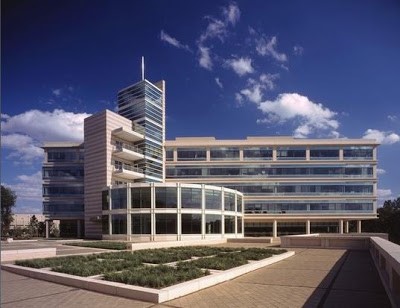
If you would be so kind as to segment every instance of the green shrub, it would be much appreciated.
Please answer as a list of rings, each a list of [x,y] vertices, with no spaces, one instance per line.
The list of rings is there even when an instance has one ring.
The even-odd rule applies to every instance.
[[[119,273],[108,273],[104,275],[104,280],[125,283],[127,284],[160,289],[172,285],[204,276],[208,274],[198,268],[193,266],[189,268],[187,267],[179,267],[175,268],[163,265],[157,266],[145,266],[139,267],[129,270],[125,270]]]
[[[248,263],[246,259],[244,257],[237,253],[227,253],[225,254],[220,254],[216,256],[208,258],[202,258],[197,260],[191,261],[189,262],[192,263],[198,267],[203,268],[219,270],[226,270],[235,267],[243,265]]]

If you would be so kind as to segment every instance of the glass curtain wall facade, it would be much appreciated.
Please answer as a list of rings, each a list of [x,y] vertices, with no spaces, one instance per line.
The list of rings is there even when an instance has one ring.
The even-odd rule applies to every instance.
[[[243,195],[237,191],[220,187],[204,185],[186,184],[142,183],[144,184],[131,184],[120,186],[111,186],[102,192],[102,227],[103,239],[119,239],[135,241],[197,240],[207,239],[243,237]]]
[[[84,216],[84,153],[83,144],[50,142],[43,145],[45,157],[42,169],[43,191],[43,212],[46,221],[47,229],[49,228],[49,221],[60,220],[60,236],[65,237],[82,237],[84,228],[83,224]]]
[[[166,161],[166,181],[200,183],[219,185],[244,193],[245,235],[289,234],[310,233],[311,222],[325,226],[342,224],[352,220],[376,219],[377,180],[376,173],[376,148],[378,144],[373,140],[313,140],[272,137],[258,137],[244,140],[217,140],[213,138],[179,138],[166,142],[166,150],[171,158]],[[195,161],[186,153],[201,153]],[[263,233],[260,226],[264,226],[267,231]]]
[[[136,162],[136,167],[142,170],[145,175],[144,179],[138,180],[135,182],[162,182],[164,178],[164,161],[163,146],[165,135],[164,129],[165,125],[164,96],[164,85],[163,81],[159,87],[146,80],[143,80],[135,84],[119,91],[117,96],[118,106],[118,114],[132,121],[144,129],[145,139],[135,144],[144,155],[143,159]]]

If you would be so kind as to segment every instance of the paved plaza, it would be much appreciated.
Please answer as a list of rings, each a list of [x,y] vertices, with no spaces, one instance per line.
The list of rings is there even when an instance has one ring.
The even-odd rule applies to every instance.
[[[1,270],[1,307],[33,307],[37,306],[58,307],[189,307],[321,307],[390,307],[389,301],[368,251],[317,249],[295,249],[296,255],[285,260],[242,276],[232,280],[162,304],[157,304],[117,297],[29,278]],[[250,246],[237,243],[224,246]],[[251,246],[267,247],[265,244],[252,244]],[[59,249],[65,255],[67,248],[65,246]]]

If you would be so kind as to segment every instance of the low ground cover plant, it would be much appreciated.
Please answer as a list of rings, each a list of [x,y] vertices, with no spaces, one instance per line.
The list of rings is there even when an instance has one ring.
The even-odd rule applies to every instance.
[[[85,277],[99,275],[103,275],[103,279],[123,283],[155,288],[161,288],[182,282],[198,278],[210,274],[209,269],[224,270],[247,264],[249,260],[259,260],[287,251],[282,250],[255,248],[235,248],[197,246],[193,247],[179,247],[159,249],[149,249],[136,251],[110,252],[81,256],[74,256],[27,260],[20,260],[15,262],[17,265],[36,268],[49,268],[53,271]],[[174,267],[165,265],[165,263],[177,262]],[[149,266],[144,263],[156,264],[156,266]],[[193,256],[199,258],[193,260]]]
[[[127,270],[117,273],[108,273],[103,276],[105,280],[140,286],[160,289],[166,287],[179,283],[198,278],[209,274],[209,271],[203,271],[195,266],[179,265],[176,268],[164,265],[160,265],[155,267],[151,266],[143,266]]]

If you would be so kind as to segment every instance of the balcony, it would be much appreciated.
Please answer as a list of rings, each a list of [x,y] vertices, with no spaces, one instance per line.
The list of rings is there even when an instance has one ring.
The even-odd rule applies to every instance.
[[[115,145],[115,150],[114,148],[113,155],[116,157],[127,160],[133,161],[141,159],[145,158],[144,157],[142,150],[135,146],[123,143],[124,144],[119,144]]]
[[[117,128],[112,131],[112,135],[124,140],[131,142],[136,142],[142,140],[144,140],[145,136],[144,135],[144,130],[134,125],[133,127],[132,125],[132,130],[129,130],[123,127]]]
[[[143,170],[139,168],[131,166],[126,164],[123,164],[118,166],[114,166],[114,170],[113,173],[114,175],[124,179],[131,180],[140,179],[144,178]]]

